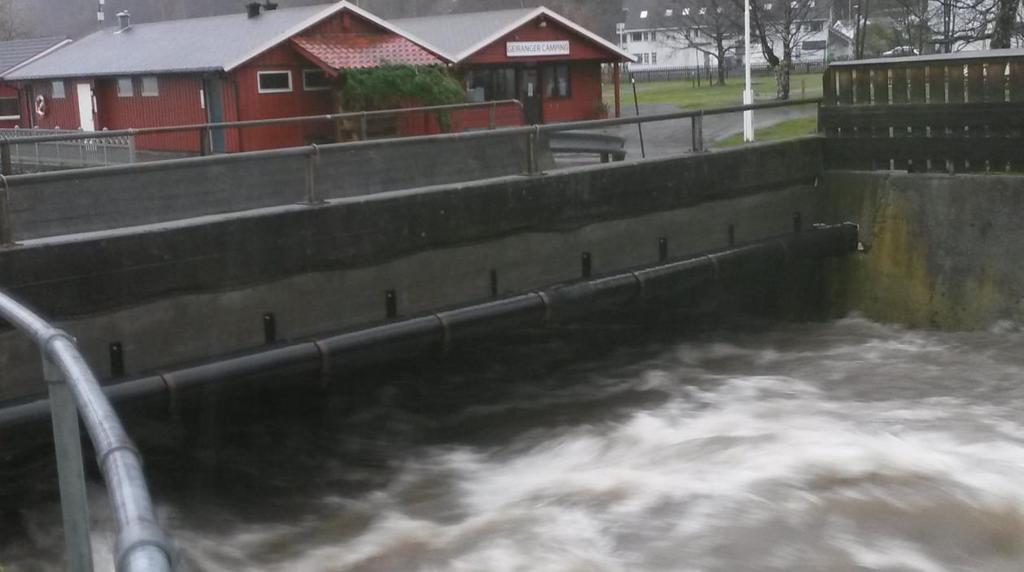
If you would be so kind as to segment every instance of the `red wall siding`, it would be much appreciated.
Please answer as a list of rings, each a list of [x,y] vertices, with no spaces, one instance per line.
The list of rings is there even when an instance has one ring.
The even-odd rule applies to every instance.
[[[250,120],[332,113],[333,105],[331,91],[304,91],[302,85],[302,70],[315,67],[287,44],[272,49],[237,69],[231,74],[238,91],[238,112],[241,120]],[[326,122],[322,124],[309,124],[297,126],[272,126],[243,129],[240,136],[241,149],[246,151],[304,145],[315,139],[332,135],[332,126]],[[263,94],[258,92],[258,71],[287,70],[292,72],[292,92]]]
[[[46,97],[47,113],[45,117],[33,116],[34,126],[49,129],[79,129],[80,123],[79,110],[76,95],[77,83],[85,83],[85,81],[75,80],[65,80],[65,99],[52,99],[52,81],[31,82],[33,97],[41,94]]]
[[[200,96],[202,82],[199,76],[173,75],[158,76],[158,96],[142,96],[141,77],[133,77],[133,94],[130,98],[118,96],[116,79],[105,79],[97,80],[95,92],[97,101],[97,129],[120,129],[169,126],[202,123],[206,122],[206,112],[202,105]],[[200,135],[198,131],[182,132],[140,136],[136,138],[136,145],[138,149],[196,153],[200,151]]]
[[[570,65],[570,97],[558,99],[554,98],[544,98],[543,103],[543,118],[545,123],[594,119],[598,118],[599,105],[602,101],[602,94],[600,62],[577,62]]]
[[[491,44],[464,61],[468,64],[546,62],[572,60],[586,60],[615,61],[618,57],[592,41],[556,23],[549,21],[546,27],[539,27],[539,20],[534,20]],[[506,54],[506,43],[512,41],[558,41],[570,40],[570,56],[547,56],[527,58],[508,58]]]

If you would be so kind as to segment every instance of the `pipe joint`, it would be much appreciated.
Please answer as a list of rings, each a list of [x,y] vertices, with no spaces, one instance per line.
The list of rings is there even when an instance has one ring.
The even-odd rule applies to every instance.
[[[155,524],[143,521],[127,527],[118,535],[115,546],[115,554],[116,571],[121,572],[135,572],[127,569],[127,564],[135,551],[148,547],[153,547],[163,552],[172,570],[177,568],[179,553],[177,547],[169,537]]]

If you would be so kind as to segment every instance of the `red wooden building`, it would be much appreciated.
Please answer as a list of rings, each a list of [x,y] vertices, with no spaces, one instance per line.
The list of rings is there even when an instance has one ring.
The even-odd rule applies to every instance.
[[[611,112],[619,114],[619,89],[616,81],[615,100],[612,111],[605,109],[602,101],[601,64],[612,64],[617,79],[620,63],[632,61],[631,57],[612,43],[545,7],[531,8],[445,15],[395,20],[391,21],[412,36],[426,42],[455,65],[457,72],[464,78],[470,100],[483,101],[515,98],[524,103],[527,123],[539,123],[595,119]]]
[[[0,77],[7,73],[11,73],[48,54],[70,43],[69,39],[57,37],[46,37],[42,38],[22,39],[0,42]],[[30,111],[25,104],[16,85],[5,82],[0,82],[0,128],[10,128],[27,126],[24,120]]]
[[[529,113],[527,120],[556,121],[597,117],[601,112],[600,63],[628,61],[629,57],[613,45],[546,9],[506,11],[388,22],[343,0],[335,4],[283,9],[250,4],[246,13],[134,25],[121,13],[119,26],[100,31],[5,75],[5,79],[21,85],[25,126],[89,130],[138,128],[325,114],[339,109],[332,80],[347,69],[393,64],[452,66],[465,77],[470,100],[522,99]],[[195,131],[138,137],[136,144],[139,149],[195,153],[206,147],[218,153],[302,145],[332,138],[335,126],[309,124],[214,131],[205,142]],[[487,125],[487,110],[475,117],[470,112],[452,121],[462,129]],[[437,128],[425,122],[415,122],[410,129],[419,133]],[[467,26],[463,34],[444,35],[444,27]]]

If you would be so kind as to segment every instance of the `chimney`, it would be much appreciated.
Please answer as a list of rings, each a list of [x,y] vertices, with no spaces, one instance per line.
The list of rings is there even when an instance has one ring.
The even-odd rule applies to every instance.
[[[116,15],[118,19],[119,25],[119,32],[127,31],[130,27],[130,13],[127,11],[122,11]]]
[[[259,16],[261,11],[262,5],[257,2],[251,2],[246,5],[247,17],[251,19]]]
[[[272,0],[265,0],[265,2],[263,5],[263,10],[267,12],[278,9],[279,4],[271,1]]]

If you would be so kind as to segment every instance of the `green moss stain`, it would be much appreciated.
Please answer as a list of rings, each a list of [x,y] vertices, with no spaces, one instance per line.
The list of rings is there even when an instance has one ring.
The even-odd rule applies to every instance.
[[[830,192],[831,207],[837,219],[858,216],[862,226],[862,241],[869,245],[868,252],[832,261],[828,268],[828,284],[834,316],[857,312],[872,320],[929,329],[964,330],[986,328],[999,319],[1021,319],[1024,315],[1024,301],[1015,299],[1011,285],[1006,284],[1006,275],[990,261],[950,259],[927,226],[935,221],[917,219],[928,215],[921,207],[911,209],[912,201],[937,200],[941,197],[910,191],[893,191],[887,179],[876,178],[872,180],[855,178],[840,181]],[[969,235],[966,230],[954,239],[984,242],[985,237]],[[944,268],[937,264],[932,260],[946,260]]]

